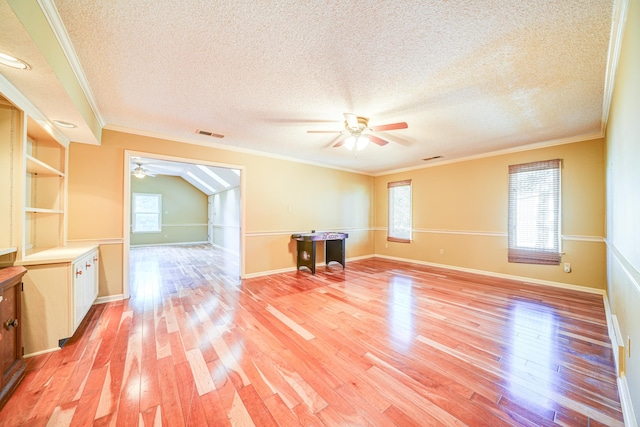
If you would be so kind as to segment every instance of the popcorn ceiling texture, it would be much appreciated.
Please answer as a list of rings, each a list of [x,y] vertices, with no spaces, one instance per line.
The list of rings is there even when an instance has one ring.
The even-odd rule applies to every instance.
[[[515,1],[313,1],[109,0],[54,0],[106,124],[205,141],[211,140],[194,134],[196,128],[227,135],[216,143],[274,153],[371,173],[423,164],[422,158],[441,154],[447,159],[569,137],[600,134],[613,0]],[[342,130],[344,111],[370,117],[370,125],[407,121],[410,128],[376,134],[392,142],[384,147],[372,146],[357,154],[330,146],[333,134],[308,134],[306,130]]]

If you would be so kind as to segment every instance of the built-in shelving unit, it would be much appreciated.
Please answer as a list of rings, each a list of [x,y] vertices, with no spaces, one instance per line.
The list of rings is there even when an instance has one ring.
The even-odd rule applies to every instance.
[[[34,120],[27,118],[26,123],[26,137],[24,143],[25,180],[23,213],[24,217],[22,254],[24,258],[38,252],[62,246],[65,242],[65,206],[67,157],[66,146],[56,140]]]
[[[25,355],[32,355],[54,350],[71,337],[82,321],[98,294],[99,246],[94,244],[82,245],[68,245],[66,231],[67,199],[68,141],[48,123],[46,118],[26,104],[20,107],[20,97],[6,98],[0,95],[0,195],[0,267],[23,266],[27,268],[21,288],[21,301],[25,304],[21,324]],[[0,339],[0,354],[6,354],[6,342]]]

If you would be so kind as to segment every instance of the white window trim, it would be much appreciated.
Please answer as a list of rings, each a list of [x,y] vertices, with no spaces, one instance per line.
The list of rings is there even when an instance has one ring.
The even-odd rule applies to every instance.
[[[388,222],[387,241],[403,243],[410,243],[412,240],[412,216],[413,212],[412,193],[412,179],[397,181],[388,183]],[[394,227],[392,225],[392,217],[393,219],[392,210],[392,189],[397,187],[408,187],[410,194],[409,207],[410,211],[409,214],[409,234],[408,238],[394,235],[395,231]]]
[[[132,234],[157,234],[162,233],[162,194],[154,193],[132,193]],[[158,229],[149,231],[146,230],[142,231],[137,230],[136,228],[137,223],[136,218],[138,213],[151,213],[155,214],[157,212],[136,212],[136,206],[135,199],[139,196],[152,196],[158,198]]]

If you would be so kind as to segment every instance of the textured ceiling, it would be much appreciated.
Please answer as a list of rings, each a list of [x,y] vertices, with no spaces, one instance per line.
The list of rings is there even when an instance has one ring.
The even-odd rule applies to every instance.
[[[331,2],[302,1],[118,0],[47,0],[57,9],[106,127],[136,129],[175,138],[260,151],[363,172],[374,173],[425,164],[422,158],[440,155],[446,160],[543,142],[601,135],[604,125],[605,85],[614,0],[423,1]],[[342,130],[345,111],[370,118],[371,126],[404,121],[409,128],[375,134],[391,143],[382,147],[371,145],[360,153],[330,146],[337,134],[310,133],[306,130]],[[194,134],[197,128],[225,135],[221,140]]]

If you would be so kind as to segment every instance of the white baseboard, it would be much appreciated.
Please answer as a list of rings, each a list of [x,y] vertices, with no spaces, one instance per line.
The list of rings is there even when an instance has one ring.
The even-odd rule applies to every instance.
[[[124,295],[122,294],[118,294],[116,295],[112,295],[108,296],[98,297],[93,304],[94,305],[102,304],[110,302],[119,301],[124,299]]]
[[[633,407],[630,393],[625,375],[617,378],[618,389],[623,413],[624,423],[626,427],[638,427]]]
[[[195,241],[191,242],[186,242],[164,243],[152,243],[148,244],[130,245],[131,248],[139,247],[158,246],[185,246],[196,245],[209,244],[209,242],[207,241]]]
[[[49,353],[53,352],[58,351],[62,348],[58,347],[55,347],[53,348],[44,350],[28,354],[27,354],[22,357],[27,358],[34,357],[40,355]]]
[[[468,268],[417,260],[394,257],[379,254],[374,257],[409,263],[424,265],[446,269],[470,273],[513,280],[528,283],[555,287],[565,289],[578,291],[602,295],[606,295],[606,289],[599,289],[578,285],[564,283],[507,274],[489,271]]]
[[[245,274],[241,279],[246,279],[267,276],[269,275],[296,271],[297,267],[288,267],[286,268],[259,272],[255,273]],[[358,260],[372,258],[376,255],[366,255],[363,256],[348,258],[345,261],[346,265],[350,261],[354,261]],[[324,261],[316,263],[316,269],[325,265]],[[348,265],[344,267],[347,269]]]

